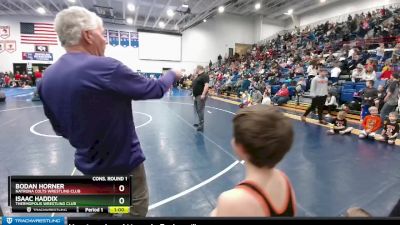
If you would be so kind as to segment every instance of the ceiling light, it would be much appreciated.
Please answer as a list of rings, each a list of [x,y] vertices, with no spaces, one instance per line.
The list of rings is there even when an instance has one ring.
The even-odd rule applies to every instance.
[[[207,19],[204,19],[203,21],[204,23],[207,22]]]
[[[37,12],[40,14],[45,14],[46,12],[46,11],[43,7],[39,7],[38,9],[37,7]]]
[[[71,3],[75,3],[77,1],[75,0],[67,0]]]
[[[325,3],[327,1],[325,0],[320,0],[321,3]]]
[[[131,3],[130,2],[127,6],[127,9],[132,12],[133,11],[135,10],[135,5]]]
[[[292,15],[293,13],[293,9],[289,9],[287,13],[288,15]]]
[[[182,4],[182,7],[185,8],[189,8],[189,5],[187,4]]]
[[[167,15],[170,17],[173,17],[175,13],[174,12],[172,9],[168,9],[167,11]]]
[[[224,6],[220,6],[218,9],[219,14],[220,13],[223,13],[225,9]]]
[[[256,11],[257,10],[261,8],[261,4],[260,3],[256,3],[255,6]]]
[[[133,23],[133,19],[131,18],[127,18],[126,20],[127,24],[132,25]]]
[[[159,27],[162,28],[166,27],[165,26],[165,23],[162,21],[159,22]]]

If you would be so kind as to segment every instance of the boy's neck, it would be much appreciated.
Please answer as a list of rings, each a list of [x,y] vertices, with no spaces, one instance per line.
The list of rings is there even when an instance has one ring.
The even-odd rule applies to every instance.
[[[246,173],[246,180],[250,180],[254,181],[259,184],[262,184],[269,180],[272,176],[275,169],[273,168],[264,167],[262,168],[257,167],[252,164],[248,162],[245,163]]]

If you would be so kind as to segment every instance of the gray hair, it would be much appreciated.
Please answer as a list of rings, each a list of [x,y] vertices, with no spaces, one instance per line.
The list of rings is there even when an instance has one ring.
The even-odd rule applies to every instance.
[[[55,29],[56,31],[62,46],[67,47],[73,46],[79,44],[81,37],[82,31],[93,30],[103,26],[103,20],[94,13],[82,7],[73,6],[63,10],[56,15],[55,22]]]

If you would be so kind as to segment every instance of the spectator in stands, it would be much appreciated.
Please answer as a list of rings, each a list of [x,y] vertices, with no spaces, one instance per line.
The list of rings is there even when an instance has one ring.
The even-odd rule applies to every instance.
[[[296,99],[296,104],[299,105],[300,103],[300,96],[302,96],[306,87],[306,82],[304,78],[305,77],[300,77],[296,84],[295,90],[296,92],[295,91]]]
[[[384,104],[380,112],[380,115],[383,120],[385,120],[388,114],[391,112],[395,111],[396,108],[398,104],[399,96],[399,89],[400,87],[398,79],[399,79],[399,75],[398,72],[397,72],[392,75],[392,78],[387,89],[387,93],[384,99]]]
[[[9,87],[11,82],[11,80],[10,76],[6,73],[5,72],[4,79],[5,87]]]
[[[378,85],[378,89],[377,87],[378,92],[378,96],[375,100],[374,103],[375,101],[375,107],[377,107],[379,112],[381,112],[381,110],[384,104],[384,99],[386,95],[386,91],[383,85]]]
[[[14,74],[14,79],[17,81],[21,81],[21,75],[19,71],[15,71],[17,72]]]
[[[314,60],[311,61],[309,66],[307,68],[307,77],[308,81],[306,86],[306,90],[309,90],[311,83],[312,79],[316,76],[317,76],[318,72],[318,61],[314,59]]]
[[[329,50],[329,54],[325,59],[326,63],[328,63],[328,64],[333,62],[337,59],[336,58],[333,54],[333,51],[331,50]]]
[[[360,56],[361,55],[359,55],[356,53],[354,53],[352,58],[351,58],[349,63],[348,64],[348,68],[351,70],[355,69],[359,64],[362,64],[362,60]]]
[[[363,129],[359,135],[359,138],[365,138],[367,137],[374,138],[376,134],[376,130],[377,132],[381,127],[382,120],[378,113],[378,109],[375,107],[373,106],[369,108],[370,115],[366,116],[363,120],[362,125]]]
[[[388,114],[390,115],[386,121],[385,120],[384,127],[381,134],[382,136],[378,138],[378,140],[387,142],[389,144],[394,144],[397,138],[399,131],[399,125],[397,122],[397,114],[396,112],[392,112]]]
[[[263,95],[261,92],[258,88],[255,88],[252,92],[252,103],[253,105],[260,104],[262,103]]]
[[[322,117],[323,109],[328,93],[328,79],[326,78],[327,74],[327,70],[321,67],[319,69],[319,75],[313,79],[312,78],[310,90],[310,95],[312,98],[312,102],[304,114],[301,118],[302,122],[306,122],[306,118],[309,113],[317,108],[318,108],[318,113],[319,123],[324,124],[326,124]]]
[[[364,66],[360,64],[358,64],[356,69],[353,70],[351,78],[352,82],[359,82],[365,75],[365,73]]]
[[[337,133],[341,134],[341,135],[350,133],[353,129],[353,127],[348,127],[347,124],[346,115],[348,114],[344,111],[339,111],[336,118],[332,120],[330,127],[330,129],[326,132],[329,134],[337,134]]]
[[[267,87],[264,92],[263,97],[262,104],[265,105],[271,105],[270,91]]]
[[[397,43],[394,49],[393,48],[392,59],[392,63],[395,64],[399,63],[400,62],[399,58],[400,60],[400,43]]]
[[[369,110],[368,110],[370,107],[375,105],[375,99],[379,98],[378,97],[378,91],[374,86],[374,81],[372,80],[370,80],[366,82],[366,88],[364,88],[361,92],[361,97],[362,101],[361,105],[361,118],[364,119],[368,114],[369,116]]]
[[[281,105],[286,104],[289,100],[289,91],[286,84],[283,84],[281,88],[275,95],[271,100],[274,104],[275,105]]]
[[[381,62],[385,60],[384,56],[385,58],[385,48],[384,43],[380,43],[378,49],[377,47],[376,52],[377,59],[380,63]]]
[[[220,55],[218,55],[218,63],[220,67],[222,64],[222,56]]]
[[[295,76],[304,76],[304,69],[302,64],[301,63],[297,63],[299,64],[296,64],[295,71],[294,69]]]
[[[383,67],[382,72],[380,79],[382,80],[386,80],[390,79],[393,73],[392,65],[391,64],[389,60],[385,62],[385,66]]]
[[[240,108],[244,108],[252,105],[252,101],[251,96],[248,92],[247,90],[243,92],[241,98],[241,104],[239,106]]]
[[[331,73],[330,77],[330,81],[333,83],[337,83],[338,82],[341,71],[340,67],[339,66],[339,62],[335,62],[334,64],[334,68],[332,69],[330,73]]]
[[[275,108],[262,105],[258,105],[240,110],[233,120],[234,137],[232,144],[234,151],[240,159],[245,161],[246,172],[246,176],[244,181],[234,188],[221,194],[218,199],[216,208],[210,216],[227,217],[291,217],[296,215],[296,202],[294,192],[291,183],[285,174],[274,167],[284,158],[284,156],[289,151],[292,144],[294,135],[291,121]]]
[[[251,81],[249,80],[249,76],[246,75],[244,80],[243,81],[239,90],[239,94],[241,92],[247,91],[249,88],[251,84]]]
[[[338,105],[335,95],[332,95],[332,94],[328,92],[327,98],[326,98],[324,110],[325,108],[328,112],[329,113],[325,116],[328,118],[332,117],[331,116],[331,112],[336,110],[338,106]]]

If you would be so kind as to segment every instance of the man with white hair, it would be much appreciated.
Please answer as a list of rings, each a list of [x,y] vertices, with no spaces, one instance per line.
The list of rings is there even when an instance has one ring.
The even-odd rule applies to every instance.
[[[62,56],[51,66],[46,69],[41,83],[39,87],[39,94],[43,102],[45,114],[49,118],[54,131],[59,135],[69,140],[70,144],[76,148],[75,157],[75,167],[86,175],[132,175],[132,200],[131,215],[143,217],[147,215],[149,198],[145,170],[143,164],[145,159],[134,127],[131,100],[159,99],[181,75],[179,71],[169,71],[158,80],[147,79],[139,75],[120,62],[112,58],[104,57],[106,42],[103,36],[103,22],[98,16],[82,7],[71,7],[58,13],[55,19],[55,28],[62,46],[66,49],[66,53]]]

